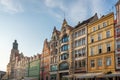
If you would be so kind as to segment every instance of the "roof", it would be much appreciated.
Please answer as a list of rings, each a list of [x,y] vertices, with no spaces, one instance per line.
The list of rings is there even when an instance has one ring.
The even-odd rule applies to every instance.
[[[120,0],[115,4],[116,7],[119,3],[120,5]]]
[[[76,28],[82,25],[94,22],[94,21],[98,20],[98,17],[96,12],[95,15],[88,19],[83,21],[84,22],[80,23],[74,27]]]

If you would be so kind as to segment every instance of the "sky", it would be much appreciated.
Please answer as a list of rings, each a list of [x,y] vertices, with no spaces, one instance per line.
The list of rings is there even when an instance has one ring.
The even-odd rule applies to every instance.
[[[29,57],[34,55],[38,53],[40,54],[42,51],[43,47],[43,43],[46,38],[48,39],[48,42],[50,40],[54,26],[56,26],[57,29],[60,30],[62,25],[63,20],[65,17],[68,23],[68,24],[74,27],[79,21],[82,22],[82,21],[87,19],[94,15],[96,13],[97,13],[99,17],[100,17],[114,11],[115,13],[115,3],[119,0],[0,0],[0,70],[6,71],[6,65],[8,64],[11,51],[12,47],[12,44],[14,41],[16,39],[18,43],[19,52],[23,52],[24,55]]]

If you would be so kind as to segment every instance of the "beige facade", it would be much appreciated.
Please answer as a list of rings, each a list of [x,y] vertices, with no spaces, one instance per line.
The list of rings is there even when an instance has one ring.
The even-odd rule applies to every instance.
[[[56,27],[54,27],[52,35],[50,42],[50,79],[53,80],[58,80],[58,74],[59,76],[58,72],[58,68],[59,54],[59,39],[60,31],[57,30]]]
[[[110,72],[114,72],[115,70],[115,50],[114,45],[115,47],[114,41],[115,43],[114,34],[114,14],[112,13],[109,14],[102,17],[96,21],[88,25],[88,72],[101,72],[105,73]]]

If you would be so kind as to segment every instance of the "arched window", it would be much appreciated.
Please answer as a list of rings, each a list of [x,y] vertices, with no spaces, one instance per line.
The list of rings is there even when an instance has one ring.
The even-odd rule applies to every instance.
[[[63,42],[61,43],[68,42],[68,38],[67,34],[65,34],[62,39],[61,41]]]
[[[65,60],[69,58],[67,57],[70,56],[66,53],[65,53],[61,55],[61,60]]]
[[[68,44],[66,44],[61,47],[61,51],[67,51],[68,49]]]
[[[52,65],[51,67],[51,71],[56,71],[57,69],[57,65]]]
[[[59,67],[60,70],[68,70],[69,68],[69,66],[67,62],[64,62],[60,64]]]

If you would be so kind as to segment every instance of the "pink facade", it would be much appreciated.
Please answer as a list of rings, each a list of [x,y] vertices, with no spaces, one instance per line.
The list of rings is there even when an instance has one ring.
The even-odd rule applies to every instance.
[[[115,36],[116,41],[115,44],[116,42],[115,47],[116,51],[115,49],[115,54],[116,58],[115,56],[116,60],[116,69],[119,70],[120,68],[120,0],[119,0],[116,5],[116,11],[117,15],[116,15],[115,28]]]

